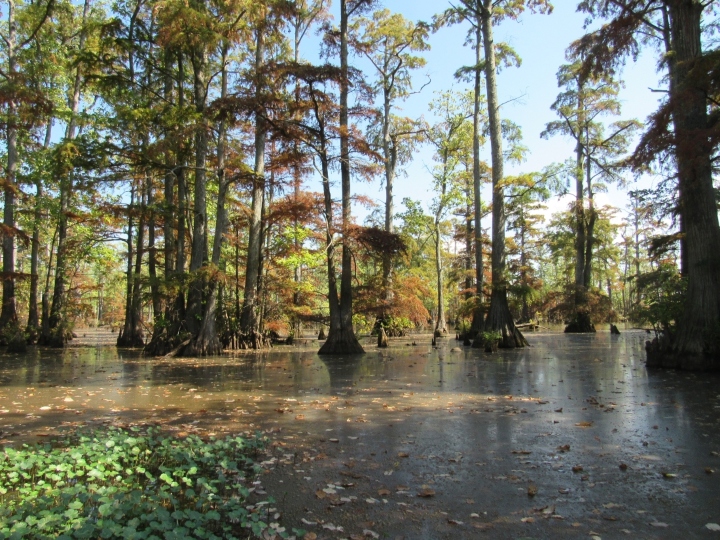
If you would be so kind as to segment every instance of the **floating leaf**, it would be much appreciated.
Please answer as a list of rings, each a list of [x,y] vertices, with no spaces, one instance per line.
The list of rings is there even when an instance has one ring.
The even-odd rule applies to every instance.
[[[418,492],[417,496],[420,497],[427,498],[435,496],[435,491],[431,489],[425,488]]]

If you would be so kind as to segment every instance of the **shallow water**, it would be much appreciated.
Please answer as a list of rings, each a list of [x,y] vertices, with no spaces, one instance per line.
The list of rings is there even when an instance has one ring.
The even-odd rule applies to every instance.
[[[455,340],[441,340],[438,349],[431,348],[429,335],[393,341],[391,348],[379,351],[367,339],[366,356],[319,358],[312,343],[303,348],[281,347],[267,353],[234,355],[212,360],[143,358],[138,352],[98,346],[105,336],[90,332],[85,340],[95,345],[60,351],[34,350],[22,356],[4,354],[0,359],[0,444],[42,440],[64,426],[158,422],[177,432],[230,433],[264,430],[274,437],[276,452],[264,488],[278,497],[286,525],[299,526],[334,539],[366,530],[409,538],[472,538],[482,530],[493,538],[619,537],[629,535],[633,538],[713,537],[705,525],[720,522],[720,376],[647,370],[644,365],[645,332],[627,331],[616,337],[604,332],[593,335],[528,334],[532,348],[489,355],[474,349],[451,350],[459,345]],[[416,497],[425,489],[435,493],[429,498]],[[317,490],[336,491],[319,498]]]

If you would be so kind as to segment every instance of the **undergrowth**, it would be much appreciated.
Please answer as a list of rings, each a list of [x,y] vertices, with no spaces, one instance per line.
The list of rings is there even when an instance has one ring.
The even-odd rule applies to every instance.
[[[110,429],[76,434],[50,444],[5,449],[0,455],[0,538],[66,539],[95,538],[156,539],[229,539],[265,535],[289,536],[278,524],[270,523],[268,507],[272,500],[251,504],[247,501],[255,474],[261,470],[255,461],[264,445],[261,439],[234,437],[205,440],[198,437],[174,438],[164,435],[155,428]]]

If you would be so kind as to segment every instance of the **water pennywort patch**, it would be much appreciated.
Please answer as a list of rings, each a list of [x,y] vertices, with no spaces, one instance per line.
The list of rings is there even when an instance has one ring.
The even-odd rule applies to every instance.
[[[110,429],[75,434],[53,444],[25,446],[21,449],[6,449],[0,455],[0,537],[23,538],[220,538],[229,539],[262,534],[269,526],[267,503],[251,505],[248,499],[255,474],[261,470],[256,461],[264,444],[260,438],[229,437],[205,440],[193,435],[183,438],[172,438],[153,428]]]

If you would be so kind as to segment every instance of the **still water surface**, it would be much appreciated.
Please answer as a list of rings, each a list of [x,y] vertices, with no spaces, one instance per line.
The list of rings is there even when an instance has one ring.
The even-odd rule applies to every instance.
[[[532,348],[489,355],[444,339],[434,350],[427,335],[393,342],[391,348],[380,351],[367,339],[366,356],[319,358],[315,342],[303,347],[280,347],[266,353],[233,355],[214,359],[147,359],[137,351],[119,351],[110,345],[115,335],[89,332],[84,341],[93,346],[77,346],[64,351],[34,350],[23,356],[3,354],[0,361],[0,444],[41,440],[68,426],[158,422],[174,432],[227,433],[266,431],[278,442],[274,473],[266,478],[270,494],[281,491],[287,522],[345,523],[345,531],[370,524],[387,534],[405,534],[407,538],[473,538],[478,531],[492,529],[493,538],[619,536],[638,538],[713,537],[705,524],[720,523],[720,380],[717,375],[645,370],[644,361],[645,332],[628,331],[617,337],[603,332],[595,335],[528,334]],[[352,470],[354,497],[348,504],[331,504],[314,496],[317,490],[341,481],[340,471]],[[424,488],[434,491],[433,498],[416,497]]]

